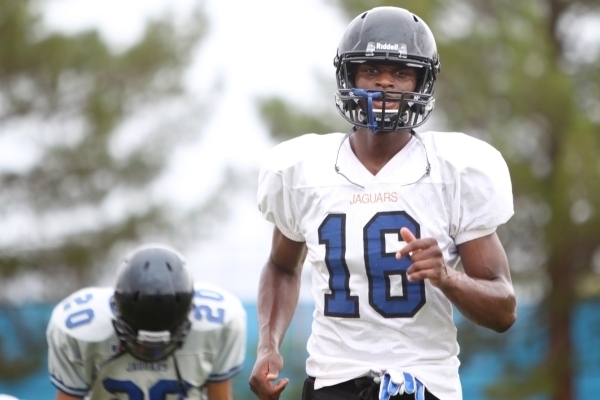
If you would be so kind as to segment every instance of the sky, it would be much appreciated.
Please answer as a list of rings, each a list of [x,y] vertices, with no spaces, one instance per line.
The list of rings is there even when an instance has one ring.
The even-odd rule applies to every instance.
[[[304,0],[300,2],[285,2],[274,0],[207,0],[202,2],[209,21],[208,34],[196,50],[192,61],[185,73],[184,84],[186,91],[200,102],[217,101],[212,113],[198,124],[198,140],[177,151],[159,185],[162,193],[169,193],[171,200],[182,207],[192,207],[203,202],[219,183],[227,165],[242,170],[256,170],[268,149],[274,145],[253,104],[255,98],[277,95],[308,107],[314,102],[322,102],[322,91],[317,85],[316,76],[334,76],[333,60],[339,39],[347,25],[340,13],[322,0]],[[231,214],[223,223],[216,236],[184,252],[195,278],[221,286],[247,301],[255,300],[260,270],[268,256],[271,240],[272,225],[263,219],[257,208],[254,191],[245,191],[238,196],[231,207]],[[71,34],[90,29],[98,29],[103,38],[117,51],[122,51],[142,37],[146,22],[170,12],[177,18],[186,18],[201,2],[192,0],[45,0],[42,9],[43,21],[51,29]],[[305,268],[301,299],[309,300],[309,270]],[[143,122],[134,121],[122,129],[143,129]],[[110,285],[112,277],[111,271],[97,284]],[[232,115],[239,123],[231,125]],[[333,87],[330,104],[333,109]],[[139,120],[148,121],[143,115]]]

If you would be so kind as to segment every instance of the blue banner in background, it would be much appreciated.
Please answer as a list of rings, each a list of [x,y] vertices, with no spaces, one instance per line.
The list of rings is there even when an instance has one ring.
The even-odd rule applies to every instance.
[[[548,344],[547,335],[544,330],[534,323],[536,310],[532,308],[520,308],[516,324],[505,334],[499,334],[474,326],[455,312],[461,347],[461,378],[465,400],[486,400],[485,388],[497,382],[508,366],[525,369],[541,360]],[[0,357],[0,394],[9,394],[21,400],[55,400],[56,390],[51,384],[47,376],[45,329],[54,305],[28,305],[21,307],[0,307],[1,352]],[[600,299],[581,303],[573,316],[572,330],[574,351],[574,359],[577,363],[575,383],[576,399],[598,398],[600,391]],[[279,378],[290,377],[290,382],[282,395],[281,400],[296,400],[300,398],[302,385],[305,378],[304,364],[307,357],[306,344],[311,328],[313,305],[301,303],[298,307],[281,349],[285,364]],[[246,303],[245,308],[248,314],[248,348],[243,370],[234,378],[234,399],[254,399],[247,383],[255,358],[258,328],[255,304]],[[489,346],[489,342],[500,339],[503,344],[499,347]],[[473,345],[475,334],[481,345]]]

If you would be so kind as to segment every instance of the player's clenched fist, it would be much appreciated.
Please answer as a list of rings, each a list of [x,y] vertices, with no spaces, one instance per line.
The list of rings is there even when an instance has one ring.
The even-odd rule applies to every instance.
[[[249,384],[252,391],[255,393],[259,400],[278,400],[282,392],[290,380],[285,377],[274,384],[270,383],[276,379],[283,366],[283,359],[279,353],[272,352],[264,355],[259,355],[255,364],[249,380]]]
[[[395,254],[397,259],[410,256],[412,264],[407,271],[407,277],[409,281],[414,281],[428,279],[431,284],[437,287],[442,287],[448,277],[448,270],[443,257],[443,253],[440,248],[437,241],[432,238],[427,238],[417,239],[409,229],[401,227],[400,232],[403,240],[408,244]]]

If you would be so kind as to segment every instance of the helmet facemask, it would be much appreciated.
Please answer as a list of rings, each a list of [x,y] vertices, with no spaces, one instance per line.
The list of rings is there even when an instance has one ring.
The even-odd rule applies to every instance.
[[[121,318],[115,318],[113,321],[113,327],[123,349],[140,361],[153,362],[164,360],[182,346],[191,328],[191,322],[187,319],[180,324],[173,332],[167,330],[161,331],[156,331],[136,330],[129,324]]]
[[[430,67],[419,64],[407,62],[401,64],[417,69],[418,77],[417,87],[414,92],[405,91],[355,88],[354,82],[354,70],[358,63],[379,61],[368,59],[368,60],[340,62],[337,70],[338,89],[336,96],[336,107],[344,119],[358,127],[366,127],[374,133],[394,131],[400,129],[412,129],[420,126],[427,121],[435,105],[435,100],[432,95],[435,82]],[[380,109],[375,109],[372,105],[372,99],[380,100],[384,106]],[[393,107],[385,107],[391,102],[396,103]]]

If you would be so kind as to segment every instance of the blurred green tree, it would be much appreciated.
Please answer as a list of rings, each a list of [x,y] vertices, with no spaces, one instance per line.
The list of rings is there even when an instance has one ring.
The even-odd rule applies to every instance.
[[[86,282],[94,275],[94,267],[104,262],[116,243],[137,241],[160,229],[168,229],[171,225],[161,204],[140,200],[149,184],[158,176],[171,149],[183,136],[170,126],[161,126],[146,137],[140,131],[141,144],[124,154],[115,149],[115,141],[127,118],[144,107],[159,106],[180,91],[180,74],[206,26],[201,14],[177,30],[171,17],[149,23],[143,38],[122,53],[116,55],[95,30],[70,36],[46,31],[34,9],[35,1],[0,0],[0,138],[10,136],[23,138],[17,143],[28,145],[13,151],[23,151],[22,159],[34,158],[25,167],[0,169],[0,195],[4,226],[14,227],[13,232],[4,232],[0,247],[0,272],[4,285],[24,273],[35,273],[63,286],[58,292],[64,293]],[[120,216],[109,215],[110,202],[115,202],[116,193],[132,202]],[[19,235],[25,229],[27,235]]]
[[[32,291],[29,278],[33,277],[42,282],[43,298],[54,301],[77,288],[90,283],[123,256],[123,251],[148,239],[169,238],[173,242],[191,240],[189,223],[213,219],[206,211],[216,211],[211,204],[176,220],[164,202],[153,200],[148,189],[160,174],[175,145],[185,139],[185,132],[198,132],[173,122],[182,116],[173,110],[183,95],[180,83],[182,71],[206,29],[206,21],[201,9],[184,22],[169,16],[148,23],[142,39],[123,51],[115,51],[93,30],[72,35],[51,32],[44,26],[35,0],[0,0],[0,139],[4,147],[2,154],[23,162],[15,166],[2,160],[0,167],[0,230],[0,312],[11,316],[12,326],[23,350],[21,355],[6,356],[6,343],[1,342],[0,378],[15,379],[40,366],[44,356],[45,338],[31,335],[31,328],[21,323],[18,314],[10,303],[12,294]],[[133,144],[125,151],[116,143],[124,137],[125,125],[138,112],[138,121],[149,114],[165,116],[154,120],[152,128],[128,128],[134,133]],[[232,182],[242,180],[232,175]]]
[[[499,232],[508,254],[519,298],[538,304],[539,322],[548,330],[549,342],[545,358],[533,368],[508,375],[487,391],[490,398],[524,399],[536,394],[546,394],[557,400],[574,399],[573,373],[577,369],[570,329],[572,312],[576,303],[584,298],[600,296],[600,102],[600,40],[596,31],[600,21],[600,4],[595,0],[535,0],[524,2],[467,0],[399,1],[385,0],[329,0],[331,4],[341,8],[349,19],[376,6],[397,6],[407,8],[427,21],[437,40],[442,65],[436,89],[437,107],[432,124],[461,131],[488,141],[503,153],[511,171],[515,201],[515,215]],[[280,140],[282,132],[297,135],[298,119],[308,117],[307,124],[315,126],[312,120],[321,118],[321,111],[297,113],[293,105],[277,100],[278,113],[269,113],[269,101],[263,100],[263,115]],[[480,342],[461,343],[464,355],[490,345],[503,346],[503,335],[485,335]]]

